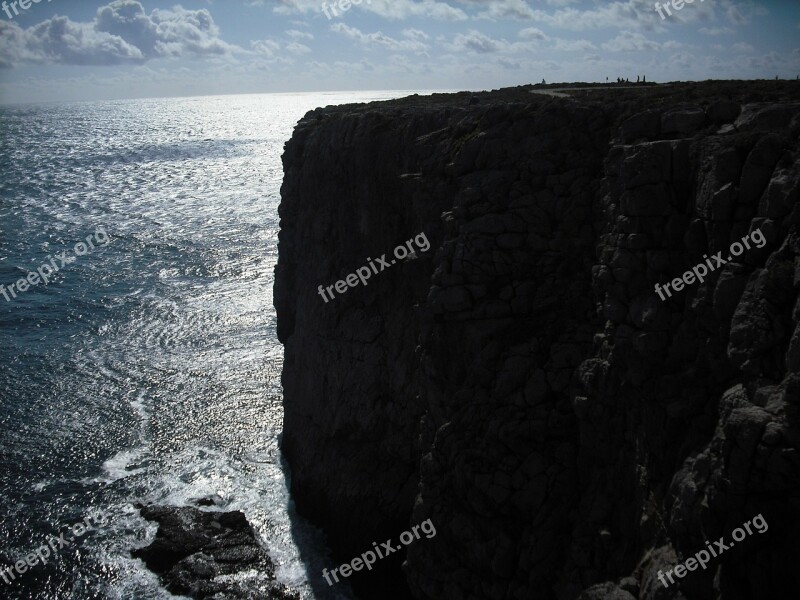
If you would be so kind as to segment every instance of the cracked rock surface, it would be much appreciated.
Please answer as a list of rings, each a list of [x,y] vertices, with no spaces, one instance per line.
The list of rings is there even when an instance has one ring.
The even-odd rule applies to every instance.
[[[438,532],[351,579],[358,597],[440,600],[629,599],[745,600],[792,597],[800,590],[800,455],[800,203],[800,83],[718,83],[574,92],[571,98],[534,97],[524,87],[481,94],[444,95],[312,110],[299,124],[284,153],[280,243],[275,289],[279,336],[285,345],[283,450],[292,470],[292,491],[299,511],[323,528],[339,563],[430,518]],[[422,231],[432,248],[325,303],[316,292]],[[760,513],[769,525],[666,589],[656,578]],[[720,252],[727,263],[661,301],[654,289]],[[730,246],[758,229],[766,242],[728,260]]]

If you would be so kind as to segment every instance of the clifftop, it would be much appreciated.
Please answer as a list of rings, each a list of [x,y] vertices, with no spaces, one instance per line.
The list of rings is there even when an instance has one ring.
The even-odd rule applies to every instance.
[[[275,291],[281,341],[285,344],[283,450],[292,470],[292,490],[298,509],[324,529],[339,563],[429,518],[439,533],[350,578],[360,598],[484,599],[581,598],[657,599],[684,598],[757,599],[800,590],[798,502],[798,392],[800,388],[800,234],[800,82],[712,82],[573,91],[568,99],[532,94],[530,86],[479,94],[440,95],[312,110],[299,124],[284,154],[280,244]],[[759,514],[769,526],[666,586],[658,577]],[[325,301],[319,292],[423,232],[431,249],[397,263]],[[684,276],[700,263],[711,265],[702,281]],[[735,257],[732,245],[747,239],[749,246]],[[671,282],[670,295],[657,290]]]

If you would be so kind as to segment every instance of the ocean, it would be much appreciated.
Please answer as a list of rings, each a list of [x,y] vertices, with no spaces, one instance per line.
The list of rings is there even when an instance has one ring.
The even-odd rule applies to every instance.
[[[293,512],[278,446],[282,423],[280,374],[282,359],[272,299],[273,272],[276,261],[283,146],[299,117],[318,106],[402,97],[410,92],[247,95],[0,107],[0,290],[0,568],[11,565],[83,519],[102,519],[105,523],[56,551],[47,565],[38,564],[7,583],[0,579],[0,599],[173,598],[129,551],[150,543],[157,527],[141,518],[133,503],[181,506],[212,496],[223,510],[243,510],[276,564],[279,581],[299,590],[304,599],[315,598],[308,581],[329,563],[323,535]],[[349,598],[346,588],[338,586],[335,598]]]

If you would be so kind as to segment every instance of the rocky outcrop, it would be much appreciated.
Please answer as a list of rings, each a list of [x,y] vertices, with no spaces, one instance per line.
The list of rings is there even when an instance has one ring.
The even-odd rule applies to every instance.
[[[252,528],[242,512],[205,512],[192,507],[172,507],[145,506],[139,508],[144,519],[158,522],[159,528],[155,538],[149,546],[132,551],[132,557],[142,559],[149,569],[159,575],[170,592],[196,599],[235,600],[242,599],[299,600],[299,596],[275,581],[274,567],[265,550],[259,545]]]
[[[787,82],[581,92],[579,97],[548,99],[517,89],[477,95],[438,96],[312,111],[300,122],[286,151],[275,303],[285,350],[283,450],[292,469],[292,491],[299,510],[324,528],[341,563],[429,518],[439,532],[351,580],[360,598],[513,599],[525,598],[756,599],[798,590],[799,522],[798,393],[800,389],[800,141],[799,87]],[[403,262],[326,303],[317,292],[422,231],[433,246],[416,260]],[[749,538],[667,588],[656,577],[760,513],[770,529]],[[662,301],[654,289],[720,252],[727,263]],[[766,241],[727,261],[730,245],[758,229]]]

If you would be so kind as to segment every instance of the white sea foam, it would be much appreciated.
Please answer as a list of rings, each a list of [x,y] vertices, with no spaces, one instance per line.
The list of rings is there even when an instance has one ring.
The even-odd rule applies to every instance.
[[[144,447],[119,452],[104,462],[103,467],[104,476],[96,478],[92,481],[108,483],[145,472],[146,466],[143,462],[148,453],[148,449]]]

